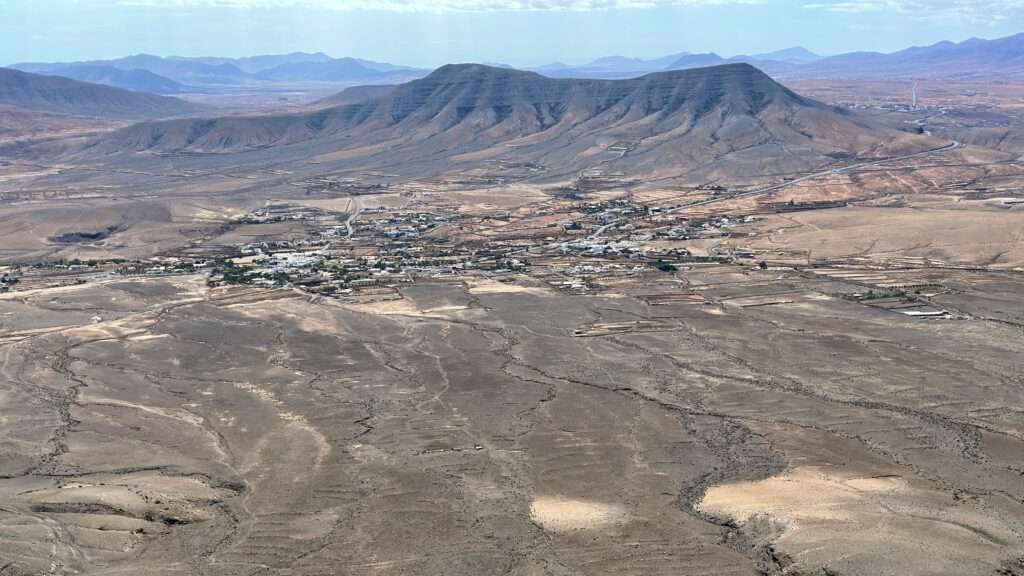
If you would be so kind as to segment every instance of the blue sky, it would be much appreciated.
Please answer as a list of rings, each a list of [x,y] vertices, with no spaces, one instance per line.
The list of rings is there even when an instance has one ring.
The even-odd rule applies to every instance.
[[[239,56],[297,51],[323,51],[333,56],[351,56],[419,66],[433,66],[449,62],[483,61],[525,66],[557,61],[580,63],[606,54],[652,57],[683,51],[697,52],[714,51],[726,56],[767,51],[800,44],[824,54],[858,50],[892,51],[947,39],[957,41],[972,37],[994,38],[1024,31],[1024,0],[38,0],[0,0],[0,63],[108,58],[131,54]]]

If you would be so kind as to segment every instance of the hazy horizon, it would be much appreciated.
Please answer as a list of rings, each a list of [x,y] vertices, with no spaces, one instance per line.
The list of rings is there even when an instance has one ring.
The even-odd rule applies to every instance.
[[[6,65],[29,61],[68,61],[116,58],[138,53],[188,57],[205,56],[236,57],[297,52],[318,52],[430,68],[452,62],[496,62],[521,67],[538,66],[557,61],[578,65],[609,54],[648,59],[678,52],[715,52],[726,57],[802,46],[821,55],[855,51],[889,52],[945,40],[958,42],[972,37],[993,38],[1015,34],[1024,18],[1024,0],[951,0],[929,1],[878,0],[827,1],[757,0],[446,0],[440,3],[417,0],[130,0],[104,5],[88,0],[58,0],[45,7],[19,0],[3,7],[4,18],[0,19],[0,63]]]

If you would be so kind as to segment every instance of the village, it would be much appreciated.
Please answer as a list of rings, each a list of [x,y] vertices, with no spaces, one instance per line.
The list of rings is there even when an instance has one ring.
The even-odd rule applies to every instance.
[[[785,296],[765,298],[762,290],[717,298],[705,288],[694,288],[702,274],[747,275],[757,284],[770,283],[769,275],[784,276],[791,282],[828,279],[824,294],[860,301],[866,305],[920,318],[949,317],[957,312],[934,304],[928,298],[950,291],[949,272],[958,268],[950,263],[905,258],[899,261],[807,260],[803,255],[752,249],[745,241],[763,215],[842,207],[838,202],[758,202],[756,210],[709,210],[702,206],[683,211],[689,201],[612,190],[555,195],[543,201],[497,209],[491,205],[469,209],[439,200],[442,195],[419,191],[360,190],[358,195],[325,183],[313,193],[317,200],[277,199],[225,223],[218,235],[197,239],[181,249],[141,259],[63,259],[0,268],[0,292],[32,290],[107,281],[118,278],[202,275],[208,287],[247,285],[259,288],[285,288],[355,304],[402,299],[401,287],[423,282],[462,282],[478,280],[513,282],[526,276],[553,289],[576,295],[616,292],[629,285],[647,302],[721,303],[725,300],[763,305],[792,301]],[[724,189],[705,187],[692,191],[698,200],[730,194]]]

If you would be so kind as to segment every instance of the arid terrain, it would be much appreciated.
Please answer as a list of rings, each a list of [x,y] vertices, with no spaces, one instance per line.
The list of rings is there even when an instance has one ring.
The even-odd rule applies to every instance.
[[[420,575],[1024,575],[1024,127],[1018,93],[993,88],[982,95],[921,85],[919,106],[908,105],[903,83],[803,80],[782,86],[744,63],[625,80],[559,80],[483,66],[446,67],[397,88],[354,90],[303,110],[126,123],[52,114],[38,133],[23,128],[0,147],[0,574]]]

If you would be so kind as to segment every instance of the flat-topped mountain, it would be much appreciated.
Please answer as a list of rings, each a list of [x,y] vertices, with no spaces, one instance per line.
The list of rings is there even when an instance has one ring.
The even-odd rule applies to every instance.
[[[649,121],[697,120],[717,109],[735,116],[756,114],[774,102],[790,102],[813,107],[821,105],[794,94],[753,67],[741,64],[652,74],[629,80],[551,79],[538,74],[476,65],[450,65],[442,67],[426,78],[398,87],[388,98],[388,110],[394,122],[441,122],[445,128],[468,121],[523,128],[528,132],[545,129],[563,122],[588,122],[599,118],[619,124],[634,119],[645,118]]]
[[[37,111],[87,116],[129,119],[139,119],[175,116],[198,112],[200,107],[176,98],[131,91],[109,86],[79,81],[63,77],[28,73],[8,68],[0,68],[0,104],[16,106]]]
[[[599,165],[634,172],[655,173],[706,170],[713,166],[738,174],[818,166],[837,156],[886,154],[926,145],[926,138],[878,126],[851,113],[799,96],[747,63],[658,73],[627,80],[551,79],[536,73],[472,64],[443,66],[426,77],[350,103],[301,114],[193,119],[141,123],[95,141],[86,153],[107,155],[143,152],[177,152],[236,153],[273,148],[276,158],[321,156],[344,167],[396,167],[421,173],[438,172],[457,164],[509,158],[539,162],[561,173]]]

